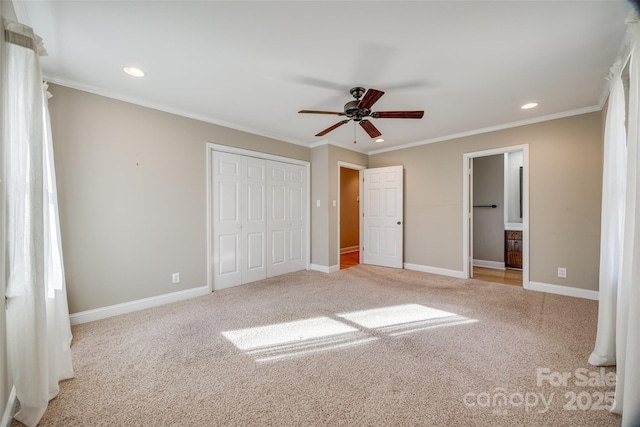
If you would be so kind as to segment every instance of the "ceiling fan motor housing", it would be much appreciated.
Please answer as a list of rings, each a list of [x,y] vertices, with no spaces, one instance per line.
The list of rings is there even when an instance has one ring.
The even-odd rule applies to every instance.
[[[368,109],[362,108],[358,108],[359,100],[355,100],[346,103],[344,107],[344,112],[347,117],[351,118],[355,121],[359,121],[363,118],[368,116],[372,112]]]
[[[359,100],[365,93],[365,88],[361,87],[355,87],[351,89],[350,90],[350,94],[357,100]]]

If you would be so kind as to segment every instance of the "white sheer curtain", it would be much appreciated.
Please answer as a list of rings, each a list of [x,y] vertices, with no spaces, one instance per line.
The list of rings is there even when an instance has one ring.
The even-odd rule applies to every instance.
[[[620,285],[619,289],[616,334],[617,379],[616,393],[613,411],[623,415],[623,426],[637,426],[640,421],[640,245],[640,223],[637,219],[636,207],[640,202],[640,160],[639,137],[640,125],[639,121],[640,67],[640,26],[637,13],[633,27],[634,34],[629,67],[630,77],[629,98],[628,149],[623,248]]]
[[[589,359],[590,363],[597,365],[616,365],[617,379],[613,412],[622,414],[622,426],[637,427],[640,422],[640,223],[637,219],[636,209],[640,201],[640,149],[639,145],[640,122],[639,96],[640,92],[640,25],[638,21],[638,11],[633,11],[628,20],[631,44],[629,64],[629,107],[628,111],[626,161],[622,163],[623,152],[619,144],[623,139],[619,132],[620,114],[624,114],[624,98],[620,99],[619,67],[613,74],[618,74],[612,82],[605,132],[605,159],[603,183],[603,192],[600,294],[598,330],[595,350]],[[624,182],[619,181],[624,172]],[[620,223],[621,210],[624,215]],[[620,192],[625,199],[622,203]],[[611,187],[616,182],[617,187]]]
[[[64,278],[60,237],[52,143],[48,111],[46,85],[42,84],[39,56],[43,51],[41,41],[30,28],[14,22],[5,22],[6,54],[6,74],[4,102],[5,117],[3,123],[6,159],[7,215],[7,298],[7,341],[9,365],[21,407],[15,418],[28,426],[35,426],[44,414],[49,400],[58,394],[58,381],[73,377],[70,349],[71,335]]]
[[[620,272],[625,204],[625,190],[627,154],[625,121],[626,117],[624,88],[621,76],[621,63],[617,63],[611,70],[611,83],[605,127],[603,178],[602,195],[599,297],[598,326],[595,348],[589,359],[590,364],[601,366],[616,365],[615,345],[617,301]]]

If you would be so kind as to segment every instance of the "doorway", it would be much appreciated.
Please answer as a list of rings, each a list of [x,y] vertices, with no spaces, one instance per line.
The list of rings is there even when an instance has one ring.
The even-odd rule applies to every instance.
[[[403,195],[404,175],[403,166],[390,166],[367,169],[362,166],[350,164],[338,161],[338,171],[343,167],[350,169],[358,169],[358,184],[357,229],[359,230],[358,263],[397,268],[403,268],[403,205]],[[338,221],[338,239],[337,250],[340,259],[341,248],[340,240],[347,225]],[[338,176],[338,200],[340,200],[341,187],[339,171]],[[342,206],[338,206],[338,217],[342,211]],[[355,247],[348,248],[345,253]],[[350,210],[352,214],[355,208]],[[355,223],[352,228],[356,228]]]
[[[338,250],[340,265],[340,269],[346,269],[360,264],[360,244],[361,228],[360,215],[361,186],[360,171],[365,169],[365,166],[356,165],[343,162],[338,162],[339,170],[339,180],[338,185],[339,193],[338,198],[339,202],[338,235]]]
[[[528,144],[463,154],[463,272],[465,277],[506,284],[522,285],[527,290],[529,286],[529,204],[528,185],[529,175]],[[506,252],[517,243],[522,262],[521,269],[512,268],[512,252]],[[511,173],[512,166],[509,159],[521,159],[521,167],[515,168],[515,179]],[[484,187],[489,185],[494,185],[493,190]],[[520,240],[514,243],[516,234]],[[486,239],[482,243],[474,240]]]

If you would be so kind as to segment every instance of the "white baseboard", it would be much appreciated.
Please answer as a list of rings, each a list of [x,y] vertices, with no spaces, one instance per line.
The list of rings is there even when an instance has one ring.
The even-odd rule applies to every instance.
[[[223,290],[235,287],[241,286],[247,284],[251,283],[253,282],[249,282],[245,283],[239,283],[228,285],[226,285],[214,284],[214,288],[213,290],[214,292]]]
[[[313,271],[317,271],[325,273],[332,273],[340,270],[340,266],[338,265],[329,266],[325,266],[314,264],[310,264],[309,269]]]
[[[356,252],[360,249],[358,245],[354,246],[352,246],[339,249],[341,254],[347,253]]]
[[[166,294],[123,303],[76,313],[70,314],[70,321],[71,325],[75,325],[119,315],[166,304],[192,298],[209,294],[208,286],[201,286],[203,287],[194,288]]]
[[[6,403],[6,406],[4,412],[0,421],[0,427],[10,427],[13,416],[13,411],[16,401],[16,391],[15,386],[13,386],[10,393],[9,397]]]
[[[529,285],[525,289],[561,295],[581,298],[593,300],[599,300],[599,291],[588,290],[577,288],[531,281],[529,281]]]
[[[452,270],[435,267],[419,265],[416,264],[404,263],[404,268],[409,270],[413,270],[423,272],[435,274],[447,276],[458,278],[465,278],[463,271]]]
[[[473,262],[473,266],[476,267],[480,267],[493,269],[504,270],[506,269],[505,264],[505,262],[500,262],[474,259]]]

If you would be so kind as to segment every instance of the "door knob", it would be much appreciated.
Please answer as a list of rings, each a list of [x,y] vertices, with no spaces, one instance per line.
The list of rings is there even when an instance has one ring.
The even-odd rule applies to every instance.
[[[401,221],[399,221],[398,220],[397,225],[401,225]]]

